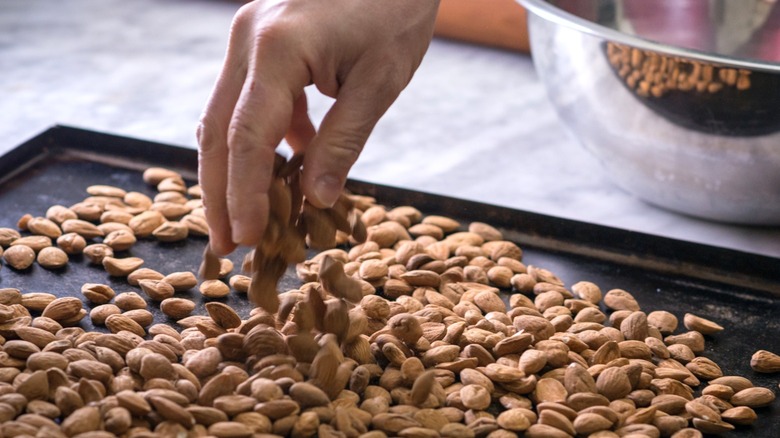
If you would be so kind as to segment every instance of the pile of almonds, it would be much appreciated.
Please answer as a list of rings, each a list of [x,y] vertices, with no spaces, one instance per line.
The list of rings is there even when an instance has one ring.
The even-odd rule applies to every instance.
[[[671,91],[710,93],[714,94],[726,88],[733,88],[740,91],[751,89],[750,70],[724,67],[704,62],[693,61],[689,59],[673,56],[665,56],[652,51],[643,50],[620,44],[608,42],[607,47],[607,54],[608,60],[629,88],[634,89],[638,96],[659,98]]]
[[[104,187],[81,205],[58,209],[60,215],[91,224],[106,237],[93,254],[110,274],[123,277],[139,291],[118,293],[102,283],[85,283],[80,291],[92,309],[79,297],[62,297],[8,288],[0,290],[0,436],[89,437],[215,436],[220,437],[535,437],[690,437],[723,433],[754,422],[757,409],[774,402],[772,389],[754,386],[747,378],[728,374],[703,354],[706,336],[720,336],[723,326],[689,313],[681,319],[666,311],[643,312],[632,294],[620,289],[604,291],[587,280],[568,285],[548,269],[524,263],[522,250],[489,224],[474,222],[466,226],[450,218],[423,214],[411,205],[387,209],[368,197],[346,196],[367,234],[362,244],[343,229],[335,234],[334,247],[296,265],[301,287],[280,293],[276,312],[259,307],[244,317],[214,298],[250,291],[254,278],[232,273],[232,262],[211,258],[205,265],[212,278],[201,282],[189,271],[161,274],[127,257],[113,259],[105,228],[126,229],[107,219],[121,213],[134,238],[160,238],[159,230],[204,225],[196,187],[188,188],[169,170],[155,169],[144,174],[148,182],[190,197],[176,213],[148,223],[162,207],[128,202],[128,194]],[[750,366],[763,373],[780,371],[780,357],[762,349],[753,356]],[[20,244],[17,230],[1,229],[0,244],[6,251],[24,245],[39,256],[43,248]],[[194,301],[173,295],[197,287],[206,301],[206,315],[193,315]],[[54,228],[47,226],[47,237],[30,217],[18,227],[38,237],[53,238]],[[176,324],[153,324],[148,307],[157,304]],[[107,327],[107,332],[86,332],[77,324],[88,315],[94,325]],[[74,233],[86,241],[102,237],[84,224]],[[49,219],[62,232],[66,220]],[[500,291],[513,291],[505,303]],[[263,273],[248,264],[255,278]]]

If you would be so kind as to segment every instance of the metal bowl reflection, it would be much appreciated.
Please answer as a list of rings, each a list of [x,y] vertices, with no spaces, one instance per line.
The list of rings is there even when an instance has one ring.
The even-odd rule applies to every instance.
[[[679,212],[708,219],[747,224],[780,224],[780,3],[766,0],[671,0],[652,2],[641,0],[517,0],[529,10],[529,27],[534,64],[555,108],[575,137],[600,160],[614,182],[646,201]]]

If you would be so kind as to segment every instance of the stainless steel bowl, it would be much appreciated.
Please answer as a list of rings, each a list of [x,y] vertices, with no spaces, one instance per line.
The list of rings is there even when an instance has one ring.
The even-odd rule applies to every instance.
[[[614,182],[646,201],[671,210],[703,218],[734,223],[780,225],[780,2],[769,0],[517,0],[529,10],[529,28],[533,58],[540,77],[558,114],[580,143],[597,156]]]

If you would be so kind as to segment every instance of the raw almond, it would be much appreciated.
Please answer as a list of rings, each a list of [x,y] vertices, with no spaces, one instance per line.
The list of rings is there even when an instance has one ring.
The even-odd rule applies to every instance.
[[[154,237],[163,242],[175,242],[183,240],[187,238],[189,231],[188,225],[175,221],[170,221],[164,223],[155,229],[152,233]]]
[[[11,304],[21,304],[30,311],[37,312],[41,312],[52,302],[58,298],[54,295],[49,293],[39,292],[32,292],[21,295],[19,303],[8,303]]]
[[[190,208],[186,205],[181,204],[173,202],[154,202],[151,207],[149,211],[157,212],[161,213],[163,217],[167,220],[176,220],[191,212],[190,211]]]
[[[127,311],[127,310],[142,309],[148,307],[145,299],[135,292],[126,292],[118,294],[115,298],[115,304],[121,309]]]
[[[98,244],[92,244],[85,247],[83,253],[90,261],[93,264],[101,265],[106,257],[113,257],[114,253],[110,246],[100,243]]]
[[[107,273],[112,276],[123,277],[128,275],[143,265],[144,261],[143,259],[136,257],[129,257],[120,259],[107,256],[102,259],[102,264]]]
[[[129,221],[128,225],[132,229],[136,236],[141,238],[151,236],[154,230],[156,229],[166,221],[165,217],[159,211],[146,211],[134,217]]]
[[[468,231],[471,233],[478,235],[485,241],[496,241],[503,240],[503,236],[501,232],[492,226],[488,224],[480,222],[473,222],[469,224]]]
[[[5,247],[10,246],[13,241],[20,238],[21,236],[19,232],[11,228],[0,228],[0,246]]]
[[[127,280],[129,284],[134,286],[138,286],[141,280],[161,280],[165,277],[161,273],[149,268],[141,268],[134,271],[128,275]]]
[[[91,320],[93,324],[100,325],[104,325],[107,318],[111,315],[118,314],[122,313],[121,309],[117,306],[113,304],[103,304],[95,307],[90,311],[89,315]]]
[[[753,370],[763,373],[776,373],[780,372],[780,356],[766,350],[758,350],[751,358],[750,365]]]
[[[77,214],[68,208],[64,206],[60,205],[53,205],[47,209],[45,217],[56,224],[62,224],[65,220],[78,218]]]
[[[211,298],[220,298],[224,297],[228,295],[230,291],[229,287],[226,284],[219,280],[206,280],[200,284],[199,289],[201,293],[204,297]]]
[[[56,223],[44,217],[34,217],[28,222],[27,227],[30,232],[34,234],[46,236],[52,239],[56,239],[62,235],[62,231]]]
[[[733,406],[746,406],[752,408],[767,406],[775,399],[775,395],[770,389],[762,387],[753,387],[744,389],[734,394],[729,401]]]
[[[697,331],[705,335],[711,335],[719,332],[723,330],[723,327],[714,322],[690,313],[686,313],[684,317],[684,326],[689,330]]]
[[[205,304],[205,307],[210,317],[220,326],[226,329],[237,328],[241,323],[241,319],[235,311],[231,307],[219,302],[210,302]]]
[[[175,291],[173,286],[163,280],[140,280],[139,285],[144,292],[148,296],[154,301],[161,301],[173,297]]]
[[[160,308],[165,315],[177,320],[189,316],[195,308],[195,303],[189,299],[181,298],[166,298],[160,304]]]
[[[188,229],[190,234],[196,236],[209,236],[209,229],[205,218],[197,215],[192,214],[188,214],[181,219],[181,223],[185,225]]]
[[[137,240],[134,234],[130,231],[122,229],[117,229],[107,234],[103,241],[103,243],[109,246],[115,251],[125,251],[131,248],[135,244]]]
[[[43,249],[38,253],[37,261],[38,259],[38,264],[47,269],[59,269],[68,264],[68,255],[62,250],[55,246],[51,246]]]
[[[52,301],[43,309],[42,314],[43,317],[51,318],[56,321],[65,321],[78,315],[81,310],[83,310],[82,303],[78,298],[72,297],[60,297],[62,298],[57,298]]]
[[[28,268],[32,265],[36,258],[36,255],[34,250],[28,246],[24,245],[14,245],[5,250],[2,256],[6,263],[13,268],[19,270],[23,270]]]
[[[104,233],[94,224],[85,220],[77,219],[68,219],[61,224],[64,233],[75,233],[80,235],[86,239],[92,239],[98,237],[103,237]]]
[[[76,233],[67,233],[60,236],[57,240],[57,244],[66,254],[73,255],[77,255],[83,252],[87,245],[86,241],[83,236]]]
[[[166,168],[158,167],[151,167],[146,169],[143,173],[143,181],[150,185],[157,186],[160,182],[166,178],[181,178],[181,175],[177,172]]]
[[[229,282],[230,287],[231,287],[238,292],[247,293],[251,282],[251,278],[246,276],[237,274],[230,277]]]
[[[167,275],[161,279],[173,287],[175,291],[180,292],[189,290],[196,286],[198,282],[196,277],[192,272],[185,271],[181,272],[175,272]]]
[[[117,187],[106,185],[93,185],[86,188],[87,193],[94,196],[104,196],[109,197],[124,198],[126,194],[125,190]]]
[[[109,315],[105,321],[105,326],[113,333],[118,333],[122,331],[128,331],[138,336],[143,337],[146,333],[142,326],[132,319],[122,314],[117,314],[113,315]]]
[[[105,304],[109,302],[114,298],[115,294],[114,290],[109,286],[104,284],[90,283],[85,283],[81,289],[82,294],[92,303],[100,305],[101,304]]]
[[[144,210],[147,210],[153,203],[152,199],[143,193],[131,191],[124,196],[123,200],[127,205]]]
[[[153,321],[153,315],[146,309],[136,309],[130,310],[121,314],[127,317],[138,323],[140,326],[145,328],[151,325]]]
[[[183,179],[180,175],[172,175],[161,180],[157,185],[157,190],[160,192],[173,191],[177,191],[182,193],[186,193],[187,188],[185,183]]]

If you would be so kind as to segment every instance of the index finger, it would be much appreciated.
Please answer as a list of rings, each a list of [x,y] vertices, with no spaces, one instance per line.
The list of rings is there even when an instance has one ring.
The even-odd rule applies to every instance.
[[[232,241],[226,200],[227,184],[228,153],[227,138],[228,128],[233,111],[241,91],[241,84],[246,76],[246,66],[241,64],[238,59],[239,43],[234,42],[236,35],[232,32],[225,61],[199,122],[197,133],[199,148],[199,182],[203,191],[203,200],[212,248],[217,254],[224,255],[231,252],[236,248]]]
[[[227,144],[228,148],[227,209],[229,213],[233,243],[245,245],[256,245],[264,233],[268,218],[268,192],[271,182],[275,150],[284,137],[291,121],[294,102],[303,91],[304,86],[308,83],[308,70],[302,62],[284,52],[259,48],[235,107],[228,131]]]

